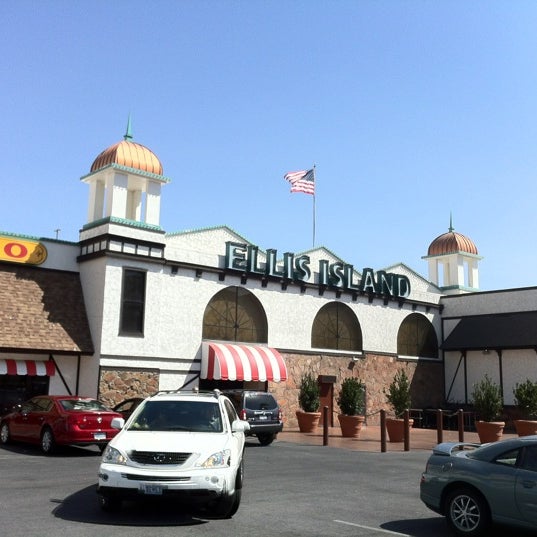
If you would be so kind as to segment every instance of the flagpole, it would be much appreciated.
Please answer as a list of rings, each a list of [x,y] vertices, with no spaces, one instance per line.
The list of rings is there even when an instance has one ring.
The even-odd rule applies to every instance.
[[[317,185],[316,186],[315,165],[314,163],[313,168],[313,178],[314,184],[313,205],[313,235],[312,248],[315,248],[315,232],[316,212],[316,208],[315,201]]]

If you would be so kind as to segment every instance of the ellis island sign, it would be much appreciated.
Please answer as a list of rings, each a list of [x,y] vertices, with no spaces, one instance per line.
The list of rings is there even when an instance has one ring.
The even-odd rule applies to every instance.
[[[259,259],[259,250],[257,246],[250,245],[228,241],[226,245],[225,268],[246,273],[276,277],[297,282],[309,282],[312,276],[312,270],[310,266],[310,257],[306,255],[297,256],[293,253],[288,252],[284,253],[282,262],[278,265],[277,258],[277,250],[269,248],[266,252],[266,260],[263,265]],[[319,260],[318,271],[318,285],[338,288],[346,290],[378,294],[404,298],[410,295],[410,281],[406,276],[382,271],[375,272],[370,268],[363,268],[361,280],[355,281],[353,265],[340,262],[331,263],[327,260]]]

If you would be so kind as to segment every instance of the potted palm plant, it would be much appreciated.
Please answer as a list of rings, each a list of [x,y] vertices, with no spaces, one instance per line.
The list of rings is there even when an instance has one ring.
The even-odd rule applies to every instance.
[[[392,407],[395,417],[390,417],[386,419],[386,428],[390,442],[402,442],[404,439],[404,420],[403,418],[405,410],[410,409],[411,403],[410,380],[404,370],[398,370],[388,388],[384,390],[385,395],[388,402]],[[411,418],[409,422],[410,427],[414,424]]]
[[[519,436],[525,436],[537,434],[537,383],[528,379],[525,382],[516,384],[513,390],[515,404],[519,411],[520,419],[514,420],[515,427],[516,431]]]
[[[503,409],[503,399],[500,386],[489,378],[486,373],[484,377],[481,381],[474,384],[472,395],[473,405],[479,419],[476,422],[476,427],[481,443],[493,442],[501,439],[505,425],[505,421],[500,421],[500,417]]]
[[[314,432],[318,427],[321,415],[319,410],[320,404],[320,389],[317,380],[310,371],[302,376],[299,386],[299,394],[298,398],[300,409],[296,411],[297,420],[300,432]]]
[[[341,412],[338,417],[343,437],[351,437],[358,438],[365,419],[365,384],[360,380],[354,377],[344,378],[337,401]]]

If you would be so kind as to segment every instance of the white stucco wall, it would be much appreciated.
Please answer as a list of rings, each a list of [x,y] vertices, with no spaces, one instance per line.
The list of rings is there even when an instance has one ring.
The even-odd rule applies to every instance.
[[[100,344],[101,366],[148,367],[166,370],[188,371],[192,361],[200,358],[203,318],[206,306],[216,293],[229,286],[241,286],[240,275],[226,275],[225,280],[220,282],[217,274],[206,271],[198,279],[192,269],[180,268],[174,276],[169,266],[147,262],[107,258],[106,279],[103,304],[94,303],[89,306],[91,323],[99,327],[99,311],[102,306],[103,319]],[[250,278],[244,286],[258,298],[265,311],[268,322],[268,346],[301,351],[311,349],[311,328],[316,315],[322,306],[337,299],[334,291],[325,291],[324,296],[320,296],[316,288],[310,288],[302,294],[298,285],[290,285],[283,291],[279,283],[269,283],[265,288],[258,279]],[[364,295],[354,302],[350,294],[343,293],[338,300],[348,305],[357,317],[362,329],[364,350],[385,353],[397,353],[397,331],[404,318],[413,312],[411,304],[405,304],[401,307],[393,300],[386,306],[378,298],[370,304]],[[125,267],[147,271],[146,304],[144,338],[119,336],[119,323],[122,276]],[[433,322],[438,333],[438,323],[432,310],[427,314],[423,308],[419,312]],[[91,287],[91,283],[84,280]]]
[[[474,315],[489,313],[503,313],[512,312],[533,311],[537,310],[537,287],[525,288],[476,293],[446,297],[441,300],[444,307],[443,317],[456,317]]]
[[[466,365],[467,377],[466,387],[468,400],[465,400],[464,360],[460,361],[460,352],[445,352],[445,387],[447,396],[456,372],[456,377],[448,399],[449,403],[471,403],[474,384],[482,380],[486,374],[495,382],[500,384],[500,362],[496,351],[491,351],[487,353],[480,351],[467,351],[467,361]],[[502,350],[502,357],[501,368],[503,376],[503,385],[504,405],[514,405],[513,390],[516,384],[523,382],[528,378],[537,381],[537,353],[532,349],[520,349],[516,350]]]

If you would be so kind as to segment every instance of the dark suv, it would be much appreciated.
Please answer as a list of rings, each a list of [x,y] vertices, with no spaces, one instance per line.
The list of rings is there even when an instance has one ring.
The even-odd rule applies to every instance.
[[[281,432],[283,428],[282,413],[280,408],[276,400],[273,395],[267,392],[258,391],[242,390],[224,390],[223,392],[232,402],[235,407],[240,418],[248,422],[251,428],[245,433],[249,436],[257,436],[261,445],[265,446],[271,444],[276,437],[277,433]]]

